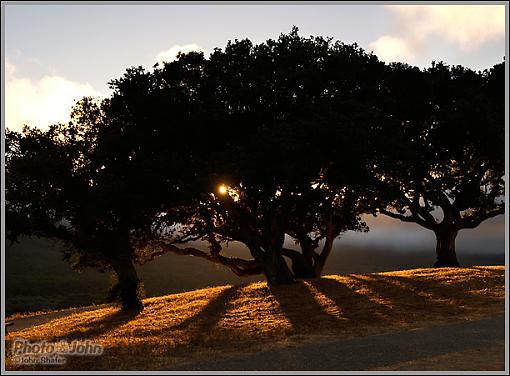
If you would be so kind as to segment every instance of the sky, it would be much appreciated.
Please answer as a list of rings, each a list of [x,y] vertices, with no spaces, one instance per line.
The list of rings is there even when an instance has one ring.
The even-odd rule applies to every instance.
[[[84,96],[109,96],[108,82],[121,76],[127,67],[140,65],[149,69],[158,61],[171,61],[178,51],[201,50],[208,54],[216,47],[224,48],[228,40],[248,38],[255,44],[288,33],[295,24],[303,36],[315,35],[328,36],[346,43],[356,43],[365,50],[372,51],[384,62],[400,61],[423,67],[440,60],[452,65],[460,64],[476,70],[486,69],[503,60],[505,53],[505,5],[345,5],[340,4],[316,5],[201,5],[197,4],[127,5],[32,5],[22,4],[5,4],[4,36],[5,112],[4,124],[8,129],[19,130],[25,124],[45,129],[51,123],[67,121],[73,103]],[[433,234],[408,224],[397,225],[395,220],[370,218],[368,223],[378,228],[369,234],[347,235],[352,242],[367,242],[380,243],[382,239],[399,243],[412,238],[414,242],[433,242]],[[461,234],[459,242],[468,248],[484,237],[488,239],[499,239],[497,249],[503,244],[502,216],[467,235]],[[395,226],[410,230],[398,232],[402,239],[388,235]]]

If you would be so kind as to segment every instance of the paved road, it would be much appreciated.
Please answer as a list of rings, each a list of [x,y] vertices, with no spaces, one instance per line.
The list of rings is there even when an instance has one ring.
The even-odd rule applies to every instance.
[[[342,370],[349,371],[374,369],[417,359],[488,346],[505,339],[505,320],[503,316],[489,318],[388,334],[370,336],[348,340],[321,343],[252,354],[240,357],[219,360],[178,367],[178,370],[288,370],[314,370],[323,371]]]

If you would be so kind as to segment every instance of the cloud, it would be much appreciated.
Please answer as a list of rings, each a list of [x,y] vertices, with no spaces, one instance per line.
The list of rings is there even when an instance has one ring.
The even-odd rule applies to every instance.
[[[5,76],[6,80],[5,93],[5,126],[11,130],[21,130],[24,125],[45,129],[50,125],[59,122],[65,122],[69,120],[70,111],[75,102],[85,96],[101,97],[101,93],[95,90],[90,84],[71,81],[56,75],[47,75],[36,81],[26,77],[18,77],[15,65],[5,60]]]
[[[387,9],[391,10],[395,15],[394,27],[396,32],[391,35],[385,35],[368,45],[377,54],[381,54],[381,59],[386,61],[403,60],[408,62],[412,61],[417,54],[431,37],[439,37],[451,43],[465,53],[470,53],[476,51],[485,43],[505,38],[505,5],[386,5]]]
[[[369,44],[369,49],[373,50],[375,54],[379,57],[379,59],[387,62],[400,61],[407,62],[411,62],[414,58],[414,53],[408,42],[403,38],[395,37],[386,35],[379,38],[375,41]]]
[[[156,63],[169,62],[175,60],[178,53],[181,52],[185,53],[193,51],[199,51],[206,52],[203,48],[193,42],[192,44],[178,45],[174,45],[167,50],[159,52],[156,57],[155,60]]]

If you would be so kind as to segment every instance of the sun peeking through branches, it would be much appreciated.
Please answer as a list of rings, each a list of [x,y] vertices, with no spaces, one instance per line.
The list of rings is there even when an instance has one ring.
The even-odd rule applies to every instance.
[[[228,187],[226,185],[222,184],[218,187],[218,193],[222,195],[224,195],[228,193]]]
[[[240,198],[240,194],[238,189],[229,186],[225,184],[220,184],[218,187],[217,191],[220,196],[225,196],[227,195],[231,197],[234,202],[238,202]]]

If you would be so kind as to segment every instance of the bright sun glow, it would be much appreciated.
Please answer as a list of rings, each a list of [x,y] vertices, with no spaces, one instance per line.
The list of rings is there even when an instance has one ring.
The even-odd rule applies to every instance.
[[[219,186],[218,190],[220,194],[226,194],[228,190],[227,186],[226,186],[222,184],[222,185]]]

